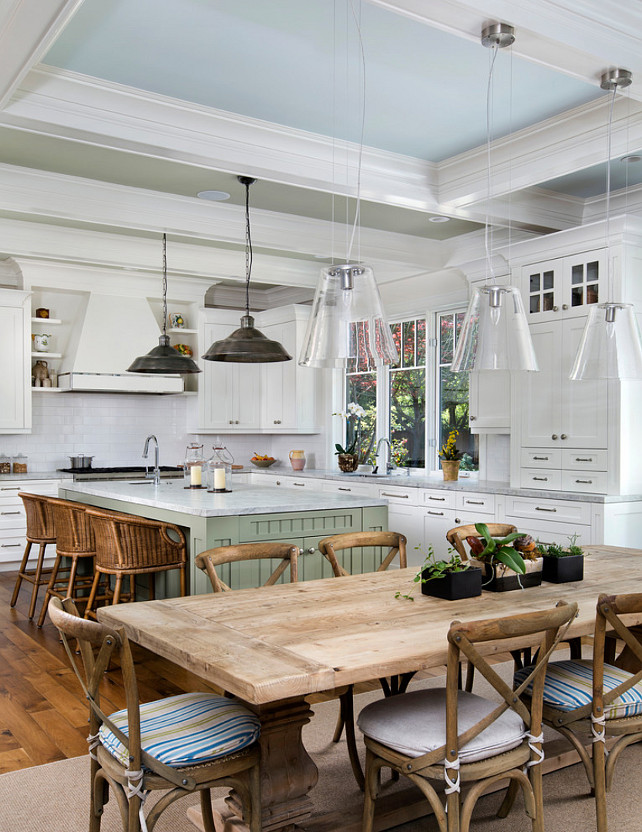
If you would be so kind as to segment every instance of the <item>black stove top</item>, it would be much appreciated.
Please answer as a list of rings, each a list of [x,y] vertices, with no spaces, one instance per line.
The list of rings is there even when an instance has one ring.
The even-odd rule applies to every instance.
[[[140,473],[144,474],[147,469],[143,466],[118,466],[116,467],[94,468],[95,467],[83,468],[70,468],[58,469],[60,472],[71,473],[78,475],[93,474],[115,474],[119,473],[128,474],[135,474]],[[182,473],[182,467],[172,466],[160,466],[160,472],[169,472]],[[154,467],[150,467],[149,470],[152,471]]]

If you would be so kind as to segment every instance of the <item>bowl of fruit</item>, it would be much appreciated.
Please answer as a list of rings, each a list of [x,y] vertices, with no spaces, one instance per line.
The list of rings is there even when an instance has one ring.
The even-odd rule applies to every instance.
[[[250,460],[256,467],[263,468],[267,468],[277,461],[275,458],[268,455],[261,455],[256,453]]]

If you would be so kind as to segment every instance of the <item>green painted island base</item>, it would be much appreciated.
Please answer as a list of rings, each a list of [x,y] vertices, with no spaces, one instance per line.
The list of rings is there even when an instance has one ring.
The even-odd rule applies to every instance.
[[[190,559],[189,580],[189,594],[201,594],[211,591],[209,580],[195,565],[194,559],[197,554],[213,547],[264,541],[292,542],[304,551],[299,564],[300,581],[333,576],[330,565],[316,548],[320,540],[330,535],[360,531],[374,531],[387,530],[387,506],[366,506],[357,508],[207,517],[88,494],[75,490],[70,486],[60,488],[59,495],[63,498],[94,506],[176,524],[182,528],[186,535]],[[267,579],[277,564],[269,560],[265,562],[242,562],[220,568],[220,578],[233,589],[259,586]],[[355,573],[375,571],[385,555],[379,548],[340,552],[340,562],[348,572]],[[179,594],[177,572],[157,574],[157,597],[173,597]]]

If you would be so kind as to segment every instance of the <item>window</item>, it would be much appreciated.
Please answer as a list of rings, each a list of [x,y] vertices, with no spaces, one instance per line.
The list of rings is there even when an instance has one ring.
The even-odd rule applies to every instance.
[[[438,421],[437,440],[439,449],[446,442],[449,434],[453,429],[458,431],[457,446],[464,453],[460,466],[461,470],[478,470],[479,457],[478,436],[470,433],[469,424],[469,373],[453,373],[450,369],[464,318],[464,312],[455,311],[447,313],[440,313],[437,317],[439,339],[438,348],[438,376],[437,381]]]
[[[360,463],[374,464],[375,442],[377,434],[377,372],[370,369],[362,354],[358,354],[358,358],[349,360],[346,373],[346,404],[353,402],[361,406],[365,410],[365,415],[361,420],[360,428],[361,432]],[[354,440],[354,422],[348,420],[345,446],[349,447]]]
[[[396,465],[417,468],[425,468],[426,462],[426,319],[416,319],[391,325],[392,334],[399,353],[399,363],[389,368],[389,437],[394,461]]]

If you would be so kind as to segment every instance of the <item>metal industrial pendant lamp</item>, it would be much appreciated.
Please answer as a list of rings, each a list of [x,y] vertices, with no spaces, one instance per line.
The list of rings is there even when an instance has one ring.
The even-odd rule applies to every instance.
[[[202,357],[204,360],[224,362],[247,363],[265,363],[285,361],[293,359],[279,342],[269,339],[254,326],[254,318],[250,315],[249,292],[253,255],[252,248],[249,209],[249,193],[250,187],[256,180],[249,177],[239,176],[238,180],[246,189],[245,211],[246,243],[245,251],[246,259],[246,307],[245,314],[241,318],[241,326],[230,334],[227,338],[214,342]]]
[[[128,372],[151,374],[178,374],[183,375],[187,374],[200,373],[201,369],[189,356],[183,355],[168,344],[170,340],[166,333],[167,314],[167,241],[165,232],[162,237],[163,245],[163,306],[162,313],[163,319],[162,334],[159,338],[159,345],[151,350],[148,354],[136,358],[129,368]]]
[[[612,92],[607,135],[606,231],[608,301],[592,306],[589,312],[576,357],[570,375],[572,380],[642,378],[642,346],[640,334],[632,305],[613,301],[613,282],[609,247],[610,241],[611,144],[613,109],[618,88],[628,87],[632,81],[632,73],[622,69],[616,69],[602,74],[601,88]]]
[[[474,288],[464,320],[451,368],[452,372],[474,372],[484,370],[514,370],[537,371],[538,368],[520,292],[514,287],[497,285],[493,271],[491,247],[489,241],[491,224],[487,207],[485,227],[485,240],[487,267],[486,283],[480,288]],[[488,79],[487,94],[487,205],[491,199],[491,167],[490,152],[492,139],[491,122],[491,97],[493,72],[497,51],[512,44],[515,40],[513,27],[503,23],[493,23],[482,30],[481,43],[493,50]]]

